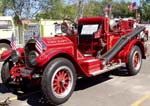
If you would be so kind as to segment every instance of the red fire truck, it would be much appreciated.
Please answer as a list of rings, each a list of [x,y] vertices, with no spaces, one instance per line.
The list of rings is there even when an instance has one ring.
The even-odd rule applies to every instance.
[[[18,48],[15,50],[9,50],[2,54],[1,57],[4,61],[2,68],[1,75],[3,83],[8,87],[12,84],[22,88],[29,84],[34,85],[36,84],[40,86],[46,98],[50,103],[58,105],[63,103],[67,101],[72,94],[76,85],[76,81],[78,77],[90,77],[95,76],[101,74],[109,75],[109,72],[115,69],[123,67],[127,68],[128,75],[136,75],[140,71],[142,63],[142,59],[146,59],[146,48],[144,44],[147,39],[147,33],[144,27],[139,27],[133,28],[134,20],[130,19],[108,19],[107,17],[99,16],[100,17],[80,18],[76,27],[76,31],[71,25],[71,28],[65,23],[62,24],[62,31],[66,33],[61,36],[49,37],[41,38],[40,44],[46,45],[39,51],[36,46],[38,41],[35,39],[30,39],[26,44],[24,48]]]

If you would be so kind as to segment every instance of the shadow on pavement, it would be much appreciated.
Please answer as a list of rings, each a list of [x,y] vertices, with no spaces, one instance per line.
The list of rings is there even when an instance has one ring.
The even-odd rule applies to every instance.
[[[42,90],[40,90],[36,88],[35,89],[24,92],[26,93],[15,92],[15,96],[16,95],[18,96],[18,100],[23,101],[27,101],[27,104],[30,106],[55,106],[53,105],[49,105],[46,101],[46,100],[43,95],[41,91]],[[113,78],[110,77],[96,76],[97,77],[87,78],[83,78],[78,80],[76,86],[75,91],[87,89],[88,88],[104,82]],[[10,91],[2,84],[0,84],[0,93],[6,93]]]
[[[99,75],[94,77],[88,78],[84,78],[77,80],[77,82],[76,86],[75,91],[87,89],[88,88],[96,85],[104,82],[108,80],[112,79],[112,77],[104,77],[101,75]]]
[[[23,100],[27,100],[27,104],[29,104],[29,106],[55,106],[53,105],[48,104],[41,91],[39,90],[37,91],[29,92],[22,95],[18,96],[18,100],[25,101]]]
[[[34,91],[30,91],[23,94],[19,94],[19,93],[15,95],[18,95],[18,99],[22,101],[27,100],[27,104],[29,104],[29,106],[55,106],[53,105],[49,105],[46,101],[46,100],[43,95],[41,91],[42,90],[38,90]],[[103,82],[111,79],[111,77],[106,77],[108,78],[100,76],[96,76],[96,77],[80,79],[77,81],[77,85],[76,86],[75,91],[86,89],[90,87],[94,86]],[[61,106],[60,104],[59,106]]]
[[[18,96],[18,100],[22,101],[26,101],[26,103],[30,106],[55,106],[53,105],[49,105],[43,95],[41,91],[40,89],[39,91],[40,86],[37,90],[37,88],[33,89],[32,87],[32,90],[30,89],[24,93],[15,92],[15,94],[13,91],[14,94]],[[112,77],[111,76],[107,77],[101,76],[103,75],[99,75],[94,77],[88,78],[82,78],[77,80],[77,82],[76,86],[75,91],[83,90],[94,86],[100,84],[104,82],[112,79]],[[114,70],[111,74],[118,76],[127,76],[127,72],[126,70],[121,68],[121,69]],[[4,85],[0,83],[0,93],[6,93],[10,92]]]
[[[0,93],[6,93],[10,92],[6,86],[5,88],[5,84],[4,86],[1,82],[0,85]]]
[[[126,68],[119,68],[117,69],[112,71],[111,74],[117,76],[125,77],[129,77],[128,72]]]

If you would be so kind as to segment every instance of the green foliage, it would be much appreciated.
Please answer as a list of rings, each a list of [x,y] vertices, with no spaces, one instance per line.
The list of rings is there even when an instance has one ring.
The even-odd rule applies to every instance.
[[[64,17],[62,18],[65,18],[69,16],[71,19],[75,19],[76,18],[76,14],[77,14],[75,10],[76,10],[76,6],[74,5],[66,5],[66,7],[65,5],[63,9],[65,10],[63,11]]]
[[[17,11],[20,13],[18,14],[22,17],[21,18],[27,19],[25,18],[29,19],[34,18],[36,14],[40,12],[38,11],[42,11],[50,8],[51,6],[52,5],[47,2],[51,1],[53,0],[0,0],[0,12],[3,16],[4,15],[14,16]]]
[[[48,2],[51,7],[47,10],[44,11],[39,14],[36,15],[36,19],[41,19],[39,18],[46,19],[62,19],[64,16],[65,10],[64,5],[64,1],[62,0],[47,0],[50,2]]]
[[[41,25],[40,30],[42,37],[44,36],[44,27],[45,26]]]
[[[145,2],[142,7],[141,6],[139,10],[141,15],[142,20],[150,20],[150,5],[147,5]]]
[[[72,19],[74,20],[75,19],[79,16],[79,1],[82,1],[80,0],[75,0],[77,1],[71,0],[69,2],[69,4],[66,4],[66,0],[30,0],[30,8],[27,9],[25,2],[25,0],[0,0],[0,14],[5,15],[3,14],[8,15],[5,13],[9,13],[10,10],[15,12],[16,10],[20,10],[21,14],[20,13],[21,17],[27,18],[31,17],[32,19],[35,15],[35,17],[37,20],[44,19],[62,19],[68,16]],[[134,17],[135,19],[136,13],[135,11],[131,12],[130,12],[128,8],[129,2],[126,2],[126,0],[118,0],[121,2],[119,2],[116,0],[82,0],[84,1],[83,10],[83,15],[84,17],[97,16],[104,15],[104,11],[103,10],[106,5],[111,4],[112,6],[112,13],[114,17]],[[141,4],[144,4],[140,7],[139,7],[138,11],[141,15],[142,20],[150,20],[150,5],[148,5],[148,3],[150,4],[150,0],[140,0]],[[37,11],[33,12],[33,10],[36,10],[37,8]]]
[[[129,3],[124,1],[124,0],[120,1],[122,2],[117,2],[110,0],[86,0],[85,4],[84,2],[83,11],[83,15],[84,17],[97,16],[104,15],[104,13],[103,9],[109,4],[113,5],[112,6],[112,13],[114,17],[134,17],[135,19],[135,11],[131,12],[129,11],[128,7]],[[52,6],[50,10],[39,13],[36,17],[38,19],[42,18],[45,19],[62,19],[67,16],[69,16],[73,19],[77,18],[79,10],[78,12],[78,3],[73,3],[70,5],[71,4],[67,5],[66,6],[63,2],[62,4],[62,0],[58,0],[54,2],[51,2],[51,6]]]
[[[24,24],[24,29],[27,30],[28,28],[28,24]]]
[[[93,0],[91,0],[89,3],[85,4],[84,9],[84,11],[83,16],[87,17],[92,16],[96,16],[103,15],[103,8],[101,4],[100,3],[100,2]]]
[[[17,14],[16,14],[13,19],[16,26],[20,26],[22,24],[21,19]]]

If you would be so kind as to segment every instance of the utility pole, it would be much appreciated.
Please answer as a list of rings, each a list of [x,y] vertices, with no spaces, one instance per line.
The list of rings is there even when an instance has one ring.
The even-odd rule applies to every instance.
[[[144,2],[144,0],[140,0],[140,6],[143,6]]]
[[[84,0],[79,0],[78,7],[77,20],[82,17],[83,17],[83,12],[84,4]]]
[[[140,0],[140,9],[141,13],[140,20],[143,21],[142,19],[143,19],[144,8],[143,8],[145,0]]]

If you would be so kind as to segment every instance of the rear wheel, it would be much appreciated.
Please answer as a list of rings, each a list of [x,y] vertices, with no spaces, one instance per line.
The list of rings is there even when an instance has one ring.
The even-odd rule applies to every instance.
[[[142,63],[142,56],[140,48],[138,46],[134,46],[132,49],[131,53],[129,54],[127,66],[128,71],[128,75],[135,75],[140,71]]]
[[[43,74],[42,81],[41,83],[43,92],[46,97],[48,101],[49,102],[56,105],[61,104],[68,100],[72,93],[73,93],[76,83],[76,74],[75,69],[72,63],[68,60],[64,58],[58,58],[53,60],[52,60],[46,67]]]

